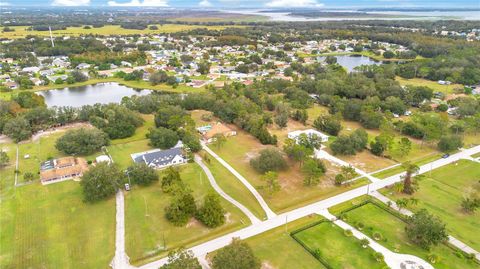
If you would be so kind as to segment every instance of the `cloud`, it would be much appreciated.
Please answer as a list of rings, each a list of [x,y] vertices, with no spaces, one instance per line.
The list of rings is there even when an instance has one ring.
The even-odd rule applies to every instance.
[[[54,0],[52,3],[53,6],[87,6],[90,4],[90,0]]]
[[[212,3],[207,0],[202,0],[198,5],[202,7],[211,7],[212,5]]]
[[[325,5],[320,3],[319,3],[315,0],[272,0],[272,1],[265,4],[268,7],[277,7],[281,8],[286,7],[321,7]]]
[[[115,1],[108,1],[107,5],[108,4],[110,6],[151,6],[162,7],[166,7],[169,5],[168,4],[167,0],[132,0],[129,2],[119,3]]]
[[[10,6],[11,4],[7,2],[0,2],[0,6]]]

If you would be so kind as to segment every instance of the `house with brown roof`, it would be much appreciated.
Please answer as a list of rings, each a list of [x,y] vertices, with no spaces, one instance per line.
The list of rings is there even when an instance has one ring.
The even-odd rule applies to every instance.
[[[40,171],[40,175],[41,183],[44,185],[63,181],[81,177],[86,170],[88,170],[88,165],[85,159],[81,158],[72,157],[70,156],[46,161],[41,164]]]
[[[237,132],[226,125],[222,124],[221,122],[217,122],[217,123],[212,125],[208,125],[197,128],[198,132],[202,135],[203,139],[206,143],[210,143],[214,141],[214,136],[220,134],[226,136],[224,137],[234,136],[238,133]]]

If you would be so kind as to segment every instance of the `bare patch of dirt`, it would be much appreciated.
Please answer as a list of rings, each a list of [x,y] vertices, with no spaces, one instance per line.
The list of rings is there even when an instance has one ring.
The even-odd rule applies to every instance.
[[[276,267],[275,267],[268,262],[269,261],[264,261],[263,263],[262,261],[261,269],[276,269]]]
[[[188,223],[187,222],[186,228],[197,227],[201,227],[202,225],[203,224],[194,218],[191,218]]]

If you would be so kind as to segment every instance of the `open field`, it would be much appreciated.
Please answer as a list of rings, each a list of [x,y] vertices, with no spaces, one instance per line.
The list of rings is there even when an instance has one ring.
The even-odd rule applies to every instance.
[[[210,148],[226,161],[248,180],[262,195],[272,209],[277,212],[282,212],[308,204],[345,191],[366,183],[365,181],[359,181],[350,186],[346,186],[338,187],[333,185],[333,178],[339,168],[326,161],[327,170],[327,174],[323,176],[319,185],[315,186],[307,187],[303,185],[304,176],[301,172],[298,164],[288,160],[288,166],[287,170],[279,172],[279,183],[281,186],[281,190],[271,195],[265,192],[263,188],[265,184],[260,173],[256,172],[250,165],[250,160],[256,156],[260,150],[271,146],[261,145],[258,140],[243,131],[238,131],[237,136],[228,138],[226,143],[219,149],[215,147]]]
[[[53,36],[68,36],[93,35],[102,35],[106,36],[115,35],[123,35],[146,34],[158,34],[179,32],[202,28],[206,28],[210,30],[222,30],[229,27],[244,27],[242,26],[216,26],[194,25],[170,24],[166,24],[158,25],[157,23],[158,30],[151,30],[147,28],[143,30],[131,29],[125,29],[118,25],[107,25],[97,28],[85,29],[82,27],[68,27],[64,30],[56,30],[52,31]],[[9,39],[22,38],[28,35],[50,36],[49,31],[28,31],[29,26],[11,26],[9,27],[16,30],[12,32],[3,32],[2,36]]]
[[[307,217],[288,223],[288,227],[279,227],[266,232],[246,240],[253,250],[256,256],[263,262],[264,268],[287,269],[297,268],[320,269],[326,268],[291,237],[290,232],[322,219],[319,215],[312,215]]]
[[[0,268],[18,268],[107,268],[114,254],[115,214],[115,198],[93,204],[84,204],[80,186],[77,182],[69,181],[45,186],[41,186],[38,182],[27,186],[16,188],[14,197],[2,200],[0,208],[0,225],[1,229],[0,238]]]
[[[159,255],[164,256],[171,250],[183,246],[187,247],[192,246],[225,233],[231,232],[249,224],[249,220],[234,206],[222,199],[222,204],[227,212],[227,220],[225,224],[215,229],[209,229],[199,222],[193,219],[184,227],[177,227],[168,222],[164,215],[164,209],[170,202],[170,195],[163,193],[160,187],[160,183],[156,183],[151,186],[145,187],[134,187],[133,190],[126,194],[126,250],[133,264],[143,263],[154,257]],[[197,202],[201,204],[205,195],[214,191],[202,170],[196,163],[184,165],[179,167],[183,181],[189,185]]]
[[[442,219],[446,223],[449,234],[477,250],[480,250],[480,211],[473,214],[466,214],[461,208],[461,201],[467,194],[471,192],[474,184],[478,184],[480,177],[480,164],[472,161],[465,160],[461,160],[456,164],[452,164],[436,169],[430,173],[424,174],[425,178],[419,181],[419,190],[412,196],[419,200],[418,205],[408,208],[415,211],[421,208],[425,208]],[[385,189],[381,191],[394,200],[401,198],[406,198],[411,197],[402,194],[398,194],[389,189]]]
[[[419,166],[420,166],[438,159],[442,157],[442,153],[436,153],[434,152],[429,155],[423,156],[425,157],[415,158],[409,159],[411,162]],[[378,178],[380,179],[384,179],[391,176],[398,174],[404,171],[405,170],[401,165],[376,173],[372,174],[373,176]]]
[[[17,148],[15,144],[11,143],[7,143],[9,144],[0,144],[0,150],[7,153],[9,159],[9,163],[5,166],[0,169],[0,197],[2,197],[6,195],[7,191],[12,190],[12,189],[14,185],[15,165],[16,153]]]
[[[456,268],[461,269],[480,268],[480,265],[471,260],[456,255],[455,250],[443,244],[432,247],[430,251],[425,250],[410,242],[407,237],[404,230],[405,224],[402,220],[376,205],[371,203],[368,203],[345,213],[346,220],[349,224],[354,225],[360,221],[366,226],[362,231],[368,236],[372,238],[374,233],[377,232],[381,234],[383,238],[378,242],[382,245],[395,252],[415,255],[425,260],[428,260],[428,254],[433,253],[439,256],[440,260],[434,264],[435,268],[440,269],[452,269]]]
[[[445,94],[451,94],[455,92],[455,89],[459,89],[463,91],[464,86],[460,84],[442,85],[437,82],[419,78],[407,79],[402,78],[398,76],[394,79],[397,81],[402,85],[420,86],[424,86],[428,87],[432,89],[436,92],[441,92]]]
[[[376,268],[380,269],[385,268],[386,264],[383,262],[376,261],[374,257],[374,251],[370,248],[363,248],[360,243],[360,240],[352,236],[348,237],[344,234],[344,230],[329,221],[325,221],[312,227],[297,233],[294,236],[304,244],[308,248],[312,251],[318,251],[322,259],[333,268],[346,269],[367,268],[372,269]]]

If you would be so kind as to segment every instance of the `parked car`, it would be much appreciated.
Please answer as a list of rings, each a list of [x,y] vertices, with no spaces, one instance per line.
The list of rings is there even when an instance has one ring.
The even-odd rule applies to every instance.
[[[451,155],[447,153],[448,154],[445,154],[441,157],[445,159],[449,157]]]
[[[130,190],[130,186],[127,182],[125,185],[125,190],[128,191]]]

